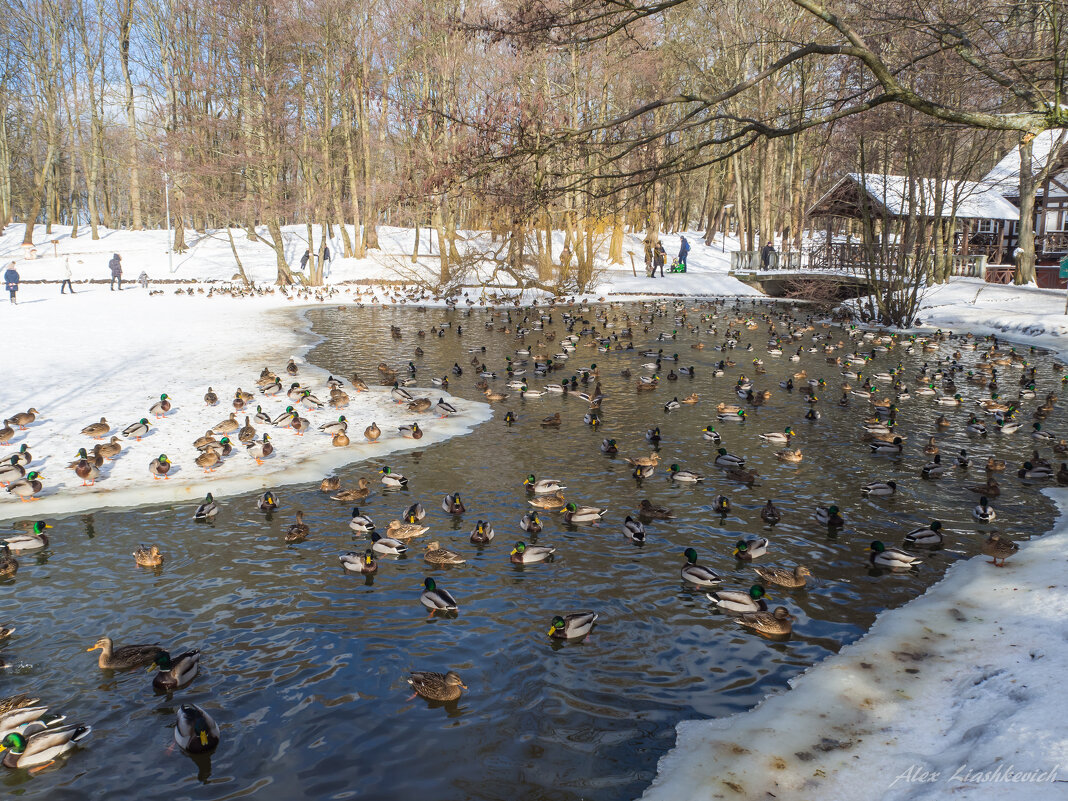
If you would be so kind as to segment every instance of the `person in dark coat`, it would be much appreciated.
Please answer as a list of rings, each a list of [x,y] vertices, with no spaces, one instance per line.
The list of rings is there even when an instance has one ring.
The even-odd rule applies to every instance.
[[[681,236],[680,250],[678,258],[679,264],[685,269],[687,265],[687,257],[690,250],[690,245],[685,236]]]
[[[323,249],[323,261],[324,265],[331,260],[331,256],[330,251],[328,246],[324,244]]]
[[[16,269],[15,262],[11,261],[8,265],[3,277],[3,280],[9,292],[10,303],[17,305],[16,294],[17,294],[20,277]]]
[[[761,270],[767,270],[771,269],[772,260],[775,254],[775,249],[772,242],[769,240],[761,250],[760,255]]]
[[[121,257],[119,254],[115,253],[109,262],[109,266],[111,273],[111,283],[110,287],[113,292],[117,280],[119,292],[122,290],[122,280]]]
[[[310,259],[310,249],[307,248],[300,261],[300,269],[303,271],[307,269],[307,266]]]
[[[657,245],[655,246],[653,258],[653,272],[651,277],[655,277],[656,270],[659,266],[660,272],[660,277],[664,277],[664,268],[666,261],[666,251],[662,242],[658,240]]]

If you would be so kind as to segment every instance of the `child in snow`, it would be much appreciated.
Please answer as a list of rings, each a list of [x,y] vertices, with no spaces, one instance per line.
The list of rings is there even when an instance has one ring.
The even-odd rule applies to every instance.
[[[143,270],[138,277],[138,281],[142,287],[147,290],[149,278],[146,271]]]
[[[17,304],[16,297],[20,276],[16,269],[14,261],[11,261],[8,265],[3,277],[3,279],[9,292],[10,304]]]

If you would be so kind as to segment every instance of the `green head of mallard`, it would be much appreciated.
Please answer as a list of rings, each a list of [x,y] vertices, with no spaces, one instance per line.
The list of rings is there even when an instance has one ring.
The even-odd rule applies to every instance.
[[[559,631],[563,631],[566,627],[566,623],[562,616],[556,615],[552,620],[550,629],[547,634],[550,636]]]
[[[80,448],[77,454],[77,456],[81,459],[87,459],[87,452],[85,448]]]
[[[41,477],[39,473],[35,471],[31,471],[26,475],[26,479],[31,482],[36,480]]]
[[[139,421],[140,424],[146,426],[149,424],[147,418],[141,418]]]
[[[795,436],[795,431],[789,426],[784,429],[784,434],[789,437]]]
[[[270,435],[265,432],[263,436],[262,440],[264,443],[269,442],[270,438],[269,436]]]
[[[204,502],[205,504],[209,504],[214,503],[214,499],[213,494],[209,492],[209,493],[206,494]]]
[[[165,651],[161,651],[155,658],[152,663],[147,669],[150,673],[153,669],[157,669],[161,671],[170,671],[173,667],[173,663],[169,652]]]
[[[226,437],[222,437],[220,440],[220,444],[221,444],[225,445],[230,444],[230,440]]]
[[[534,474],[529,474],[524,480],[524,485],[527,486],[534,485],[536,480]]]
[[[885,544],[881,541],[876,540],[872,542],[867,550],[871,552],[878,553],[883,553],[886,549]]]
[[[577,512],[577,507],[574,502],[569,502],[565,505],[565,509],[570,512]]]
[[[160,400],[163,401],[168,400],[169,396],[165,393],[160,395]]]
[[[526,544],[521,541],[515,543],[514,549],[510,552],[510,555],[521,555],[525,552],[526,548]]]
[[[391,475],[392,473],[391,468],[387,466],[380,470],[379,472],[384,475]]]
[[[736,415],[743,419],[747,416],[745,410],[739,410]],[[815,399],[815,396],[813,396],[813,399]]]
[[[697,552],[694,548],[690,547],[685,549],[683,553],[686,558],[688,563],[692,565],[697,563],[698,556]]]
[[[670,465],[669,469],[671,473],[676,473],[680,471],[681,470],[680,466],[676,463],[674,463]]]
[[[433,578],[427,577],[424,581],[424,587],[426,591],[431,592],[436,591],[436,584]]]
[[[299,388],[299,382],[293,382],[291,385],[290,389],[293,390],[291,389]]]
[[[748,543],[743,540],[739,540],[736,544],[735,548],[732,552],[732,555],[737,556],[746,553],[748,549]]]
[[[26,747],[27,741],[24,735],[14,732],[7,735],[0,743],[0,751],[9,750],[15,754],[20,754],[24,752]]]
[[[835,505],[831,505],[828,509],[828,513],[832,516],[839,514],[839,508]]]
[[[722,447],[717,450],[717,455],[722,456],[727,455],[728,451],[724,448]]]
[[[346,418],[344,415],[340,415],[338,419],[338,422],[347,422]]]
[[[766,597],[766,591],[764,587],[758,584],[753,584],[748,592],[749,596],[754,600],[759,600],[762,598]]]
[[[169,462],[169,460],[166,454],[160,454],[158,458],[158,462],[162,464],[165,464]]]
[[[22,444],[19,449],[19,453],[27,453],[28,451],[28,447],[26,444]]]
[[[42,520],[34,522],[33,529],[33,533],[38,535],[42,533],[45,529],[50,529],[53,527]]]

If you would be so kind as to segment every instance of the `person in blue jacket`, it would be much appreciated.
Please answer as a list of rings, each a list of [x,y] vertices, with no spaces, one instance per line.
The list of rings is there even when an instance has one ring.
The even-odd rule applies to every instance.
[[[11,261],[8,265],[6,270],[3,276],[3,280],[9,292],[10,303],[17,305],[16,296],[20,279],[19,274],[16,269],[15,262]]]
[[[681,240],[680,250],[678,260],[684,269],[687,267],[687,257],[690,250],[690,245],[684,235]]]

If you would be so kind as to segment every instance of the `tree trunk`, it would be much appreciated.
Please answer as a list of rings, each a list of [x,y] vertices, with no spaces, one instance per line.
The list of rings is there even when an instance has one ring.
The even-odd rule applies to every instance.
[[[286,286],[294,283],[292,274],[285,259],[285,251],[279,218],[272,217],[268,222],[267,227],[272,240],[271,245],[276,255],[276,284],[280,286]]]
[[[610,264],[623,264],[623,247],[624,235],[623,220],[621,214],[615,214],[613,218],[613,225],[608,257]]]
[[[130,139],[129,151],[130,163],[130,184],[131,226],[134,230],[143,230],[141,214],[137,138],[137,120],[134,105],[134,96],[130,65],[130,32],[132,20],[133,6],[132,0],[120,0],[119,11],[120,59],[125,89],[125,108]]]
[[[1020,217],[1018,231],[1017,247],[1022,251],[1016,260],[1017,266],[1014,283],[1018,285],[1035,282],[1036,278],[1035,263],[1034,224],[1035,185],[1032,170],[1032,134],[1027,134],[1021,140],[1020,149],[1020,173],[1019,183],[1020,205]]]

